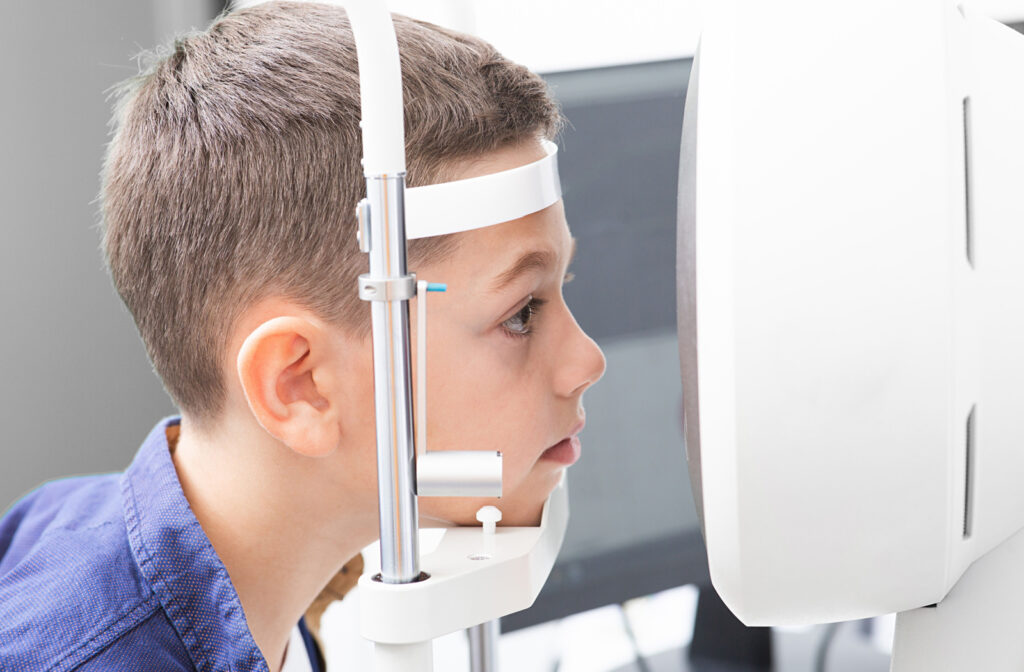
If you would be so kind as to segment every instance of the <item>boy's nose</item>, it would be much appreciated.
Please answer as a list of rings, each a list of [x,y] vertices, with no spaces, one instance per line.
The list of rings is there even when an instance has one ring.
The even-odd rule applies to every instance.
[[[585,389],[597,382],[604,374],[606,367],[606,360],[599,346],[584,332],[570,315],[572,322],[571,333],[564,343],[564,350],[560,353],[562,365],[556,385],[558,392],[564,396],[573,397],[581,395]]]

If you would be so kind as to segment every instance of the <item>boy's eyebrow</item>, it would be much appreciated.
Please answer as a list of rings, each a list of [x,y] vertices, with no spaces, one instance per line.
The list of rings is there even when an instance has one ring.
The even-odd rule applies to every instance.
[[[524,254],[513,264],[496,278],[491,288],[491,292],[499,292],[509,285],[521,275],[527,272],[535,270],[545,270],[555,264],[556,254],[549,250],[534,250]],[[576,253],[577,243],[576,238],[572,238],[572,245],[568,265],[571,265]]]

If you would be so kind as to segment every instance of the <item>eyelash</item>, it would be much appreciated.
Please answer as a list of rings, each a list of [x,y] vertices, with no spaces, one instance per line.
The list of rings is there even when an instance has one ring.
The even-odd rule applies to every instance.
[[[541,307],[548,301],[531,296],[527,303],[509,319],[501,324],[504,334],[512,338],[526,338],[532,334],[531,322],[536,319]],[[524,325],[518,330],[508,326],[518,318],[522,319]],[[563,284],[567,284],[571,282],[575,279],[575,275],[571,272],[567,272],[563,280]],[[525,313],[525,317],[521,317]]]
[[[530,325],[536,318],[541,308],[547,301],[532,297],[527,303],[509,319],[502,323],[502,327],[505,334],[512,338],[525,338],[531,335],[533,330]],[[517,328],[510,326],[518,321],[523,325]]]

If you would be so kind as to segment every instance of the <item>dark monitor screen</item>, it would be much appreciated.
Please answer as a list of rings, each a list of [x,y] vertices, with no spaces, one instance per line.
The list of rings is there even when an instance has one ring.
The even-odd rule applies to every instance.
[[[587,414],[582,460],[569,470],[570,522],[564,546],[547,585],[532,608],[502,619],[506,631],[680,585],[708,582],[707,564],[687,472],[682,425],[682,402],[675,310],[676,199],[683,106],[691,63],[689,59],[546,75],[569,123],[560,140],[559,162],[567,217],[579,248],[572,270],[576,279],[565,287],[565,297],[582,328],[598,342],[607,357],[607,374],[583,396]]]

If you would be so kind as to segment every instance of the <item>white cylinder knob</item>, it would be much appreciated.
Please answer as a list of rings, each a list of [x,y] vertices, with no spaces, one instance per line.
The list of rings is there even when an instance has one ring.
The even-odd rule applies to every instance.
[[[485,535],[493,535],[496,529],[496,525],[502,518],[502,513],[497,507],[491,506],[486,506],[479,509],[476,515],[476,519],[483,524],[483,531]]]

